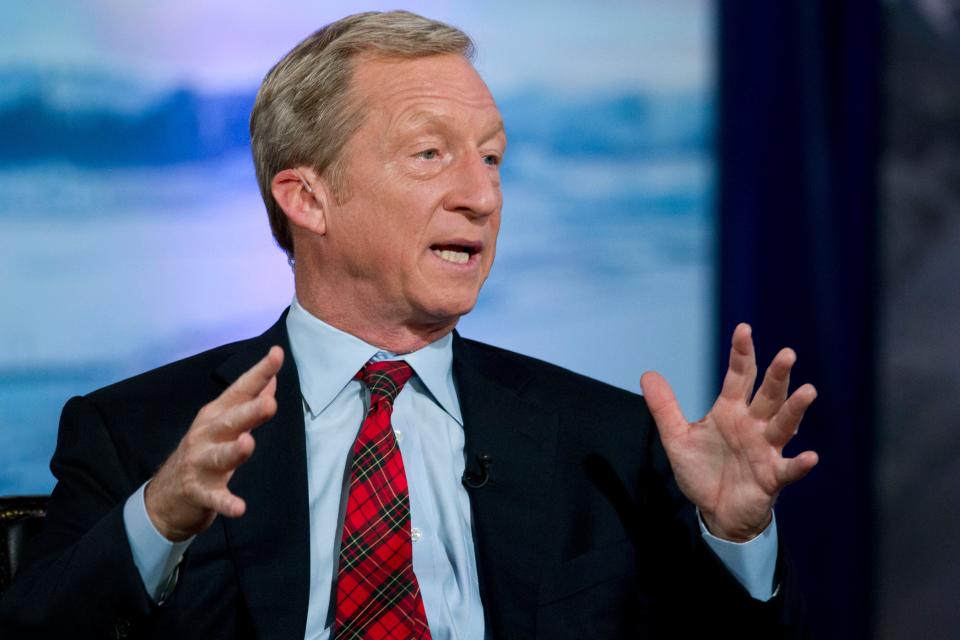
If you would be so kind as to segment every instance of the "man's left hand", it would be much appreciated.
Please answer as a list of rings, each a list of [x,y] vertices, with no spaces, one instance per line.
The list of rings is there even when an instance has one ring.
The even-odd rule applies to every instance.
[[[813,385],[805,384],[787,398],[790,374],[797,357],[791,349],[783,349],[774,358],[759,389],[753,393],[757,370],[750,325],[740,324],[734,330],[729,365],[720,395],[707,415],[696,423],[687,423],[668,383],[657,372],[646,372],[641,379],[641,386],[648,406],[655,420],[680,489],[699,509],[707,528],[717,537],[740,542],[754,538],[769,525],[775,500],[783,487],[804,477],[819,462],[816,452],[806,451],[792,458],[783,458],[782,449],[796,433],[804,413],[817,396]]]

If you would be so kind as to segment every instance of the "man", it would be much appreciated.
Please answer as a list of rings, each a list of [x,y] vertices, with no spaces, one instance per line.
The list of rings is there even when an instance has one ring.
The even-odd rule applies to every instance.
[[[803,633],[793,575],[778,545],[771,507],[783,486],[804,476],[817,461],[812,451],[787,460],[780,454],[816,393],[808,384],[786,397],[793,352],[778,353],[754,396],[756,370],[749,327],[737,327],[722,393],[704,420],[687,424],[665,380],[651,372],[640,380],[647,400],[538,361],[460,338],[453,330],[461,316],[471,310],[493,262],[502,201],[499,174],[507,139],[494,99],[469,62],[472,44],[460,31],[406,12],[355,15],[327,26],[300,44],[269,72],[258,95],[250,123],[257,173],[276,239],[294,263],[296,299],[277,324],[257,339],[227,345],[68,402],[51,469],[58,478],[45,528],[2,606],[4,631],[35,636],[346,638],[607,638],[726,633],[767,638]]]

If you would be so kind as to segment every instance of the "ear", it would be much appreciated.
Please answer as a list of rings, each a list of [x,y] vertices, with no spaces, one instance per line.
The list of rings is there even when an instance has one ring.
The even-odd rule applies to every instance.
[[[274,198],[292,225],[322,236],[326,234],[326,217],[328,213],[328,204],[333,201],[329,198],[325,181],[319,178],[311,168],[304,166],[291,169],[285,169],[277,173],[271,182],[271,191]]]

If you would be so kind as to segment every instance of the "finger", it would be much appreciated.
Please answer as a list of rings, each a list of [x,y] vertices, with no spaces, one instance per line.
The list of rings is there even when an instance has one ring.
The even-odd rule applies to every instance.
[[[275,375],[268,383],[260,393],[259,396],[260,398],[269,397],[275,397],[275,394],[277,386],[277,379]]]
[[[731,400],[749,401],[756,379],[757,372],[751,326],[745,323],[739,323],[735,329],[732,337],[729,364],[722,387],[721,396]]]
[[[255,446],[254,438],[248,433],[241,433],[236,440],[216,444],[210,447],[206,455],[206,462],[209,468],[221,473],[233,471],[249,458],[253,453]]]
[[[233,405],[218,415],[209,426],[209,433],[211,438],[222,441],[226,440],[233,441],[241,434],[259,426],[271,418],[276,413],[277,405],[276,399],[271,395],[259,395],[240,404]]]
[[[786,400],[791,370],[796,361],[796,353],[791,349],[787,348],[780,351],[775,357],[765,372],[764,379],[759,389],[753,398],[750,405],[750,414],[754,417],[759,419],[768,420],[773,417]]]
[[[663,441],[667,442],[685,434],[689,426],[682,412],[670,386],[664,378],[657,372],[647,372],[640,378],[640,383],[646,403],[653,416]]]
[[[278,346],[273,346],[265,357],[244,373],[219,396],[213,403],[221,411],[232,405],[257,397],[269,384],[279,371],[284,359],[284,351]]]
[[[796,390],[787,400],[766,426],[765,435],[768,442],[781,448],[794,436],[805,413],[817,396],[816,390],[812,384],[805,384]]]
[[[233,518],[242,516],[246,508],[245,500],[235,495],[225,488],[220,489],[205,489],[200,497],[203,506],[225,516]]]
[[[806,451],[792,458],[782,459],[778,469],[778,479],[782,487],[802,479],[806,476],[819,461],[818,455],[813,451]]]

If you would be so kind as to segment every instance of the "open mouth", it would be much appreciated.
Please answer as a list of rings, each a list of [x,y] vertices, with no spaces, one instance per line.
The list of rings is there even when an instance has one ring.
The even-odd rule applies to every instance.
[[[447,244],[439,244],[431,246],[431,252],[442,260],[456,264],[465,264],[469,262],[472,256],[478,254],[482,245],[470,243],[451,243]]]

